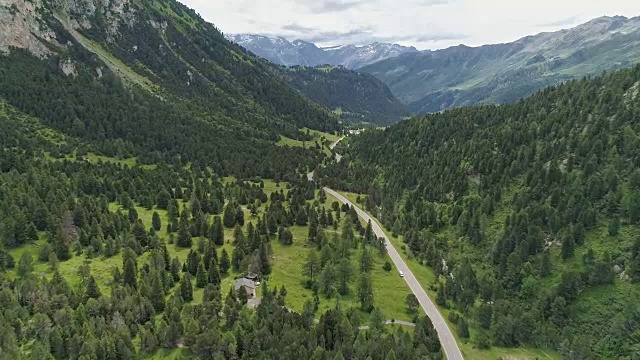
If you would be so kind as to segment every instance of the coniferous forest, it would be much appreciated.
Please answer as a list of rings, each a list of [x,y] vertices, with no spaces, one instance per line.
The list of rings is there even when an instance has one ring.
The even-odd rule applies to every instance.
[[[368,257],[372,240],[355,216],[343,218],[345,236],[339,231],[341,215],[349,211],[327,201],[306,178],[307,171],[327,159],[326,138],[339,129],[337,116],[304,97],[269,71],[269,65],[226,40],[216,28],[176,1],[135,1],[119,15],[107,7],[65,9],[53,1],[38,9],[39,25],[51,31],[43,41],[51,53],[40,57],[24,49],[13,48],[0,55],[0,357],[4,359],[125,359],[158,358],[240,359],[345,359],[442,358],[440,343],[429,319],[413,311],[414,328],[385,325],[384,309],[376,306],[369,268],[384,256]],[[269,287],[271,273],[279,263],[272,242],[284,249],[295,241],[309,247],[311,255],[321,248],[322,281],[306,280],[304,291],[315,295],[303,304],[288,300],[285,285]],[[248,273],[259,273],[265,281],[257,289],[259,304],[248,305],[249,297],[244,288],[234,289],[234,279]],[[339,261],[344,274],[354,273],[346,256],[361,245],[367,266],[357,280],[333,275]],[[362,299],[356,304],[341,303],[337,295]],[[93,25],[69,29],[69,18]],[[288,147],[281,139],[310,145]],[[347,244],[338,259],[337,243]],[[299,283],[306,276],[300,266]]]
[[[419,265],[420,281],[444,316],[466,358],[511,355],[514,348],[570,359],[638,359],[640,348],[640,66],[557,85],[513,104],[466,107],[409,119],[385,128],[370,128],[351,136],[342,120],[395,122],[406,110],[379,80],[341,68],[280,68],[226,40],[220,30],[175,0],[35,0],[0,9],[27,43],[0,44],[0,359],[372,359],[445,359],[445,350],[424,306],[393,265],[385,238],[376,236],[372,222],[361,221],[356,210],[320,186],[336,188],[380,221],[409,263]]]
[[[403,238],[408,254],[433,270],[439,279],[431,285],[440,306],[460,311],[474,330],[476,346],[532,346],[558,349],[563,356],[573,359],[617,358],[631,359],[638,354],[638,336],[640,332],[640,307],[637,301],[640,291],[640,233],[638,229],[640,211],[640,65],[632,69],[617,71],[552,87],[511,105],[467,107],[409,120],[384,130],[372,130],[352,139],[339,150],[345,153],[344,161],[319,170],[328,186],[369,194],[361,203],[394,234]]]

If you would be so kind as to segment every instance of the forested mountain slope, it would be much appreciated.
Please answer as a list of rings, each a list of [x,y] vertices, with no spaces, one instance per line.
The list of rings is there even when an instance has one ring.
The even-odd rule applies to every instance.
[[[0,284],[0,359],[218,359],[269,358],[288,359],[361,358],[384,359],[389,357],[441,359],[440,344],[428,318],[422,317],[411,331],[385,329],[381,308],[373,309],[369,330],[358,329],[364,320],[358,308],[338,305],[321,313],[309,298],[300,314],[290,311],[286,287],[266,287],[275,266],[276,232],[285,233],[303,220],[316,221],[316,209],[326,210],[315,197],[315,186],[303,175],[287,174],[289,182],[267,188],[261,179],[250,182],[223,179],[204,166],[161,163],[139,167],[129,161],[80,153],[78,140],[51,129],[6,104],[0,103]],[[242,277],[248,270],[262,275],[263,283],[259,291],[260,303],[255,310],[247,308],[248,293],[234,290],[234,277]],[[316,229],[319,242],[327,223],[320,220]],[[351,218],[345,214],[345,226],[351,226]],[[340,218],[340,210],[328,212]],[[288,242],[303,240],[297,235]]]
[[[454,107],[487,103],[503,103],[516,101],[545,87],[590,74],[597,74],[604,70],[631,66],[640,60],[640,18],[602,17],[568,30],[529,36],[510,43],[470,47],[462,45],[440,50],[405,54],[369,65],[359,70],[374,75],[383,81],[399,99],[407,104],[412,112],[421,114],[435,112]]]
[[[397,279],[382,267],[385,253],[372,255],[356,229],[366,233],[357,219],[327,201],[306,178],[306,170],[327,158],[328,133],[311,139],[312,129],[337,130],[338,118],[308,100],[271,72],[269,65],[226,41],[213,25],[205,23],[190,10],[174,1],[79,0],[27,1],[0,1],[0,270],[0,359],[227,359],[442,358],[436,332],[428,319],[411,311],[416,326],[409,330],[384,327],[383,299],[375,303],[372,277]],[[284,286],[279,256],[301,251],[315,255],[322,244],[323,252],[312,265],[326,273],[319,293],[314,276],[303,285],[302,265],[295,267],[298,276]],[[360,243],[365,265],[358,275],[362,291],[355,295],[355,280],[343,276],[339,288],[334,263],[352,272],[354,245]],[[235,290],[233,281],[250,273],[261,275],[256,302],[243,286]],[[280,136],[295,144],[315,140],[315,146],[285,146]],[[335,299],[339,295],[361,304],[348,307]],[[287,298],[287,287],[299,289]],[[340,218],[348,231],[338,231]],[[337,243],[344,249],[338,259]],[[371,329],[359,329],[367,321]]]
[[[408,252],[441,276],[433,286],[438,290],[438,304],[461,310],[473,328],[474,340],[479,348],[493,345],[553,347],[570,359],[630,359],[637,355],[640,332],[640,230],[640,66],[589,79],[577,80],[544,90],[512,105],[465,107],[402,122],[385,130],[368,131],[350,140],[343,161],[322,170],[327,185],[368,193],[365,204],[393,233],[402,235]]]
[[[87,141],[95,151],[111,156],[116,154],[139,157],[142,162],[165,161],[203,161],[217,171],[242,172],[248,175],[270,174],[284,166],[296,166],[297,158],[287,164],[273,159],[280,157],[283,151],[272,144],[282,135],[303,139],[302,127],[325,130],[337,129],[337,117],[305,98],[269,71],[268,65],[226,40],[214,26],[205,22],[191,10],[174,1],[139,0],[93,1],[58,0],[26,2],[12,0],[10,5],[1,8],[2,16],[11,20],[1,24],[0,49],[6,50],[0,58],[0,96],[20,110],[37,117],[56,130]]]
[[[326,66],[304,67],[298,66],[289,68],[281,67],[275,71],[288,83],[310,99],[333,110],[343,118],[349,121],[359,122],[363,121],[382,125],[386,125],[396,122],[409,115],[407,107],[394,96],[386,85],[376,78],[368,74],[360,73],[341,67]]]

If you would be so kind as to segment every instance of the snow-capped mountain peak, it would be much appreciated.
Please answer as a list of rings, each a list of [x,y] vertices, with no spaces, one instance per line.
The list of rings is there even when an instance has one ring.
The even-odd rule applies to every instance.
[[[227,39],[237,43],[251,51],[257,55],[279,64],[290,66],[298,65],[313,66],[326,64],[333,65],[341,65],[352,69],[356,69],[378,61],[410,52],[418,52],[414,47],[407,47],[396,44],[382,43],[377,42],[361,46],[349,44],[319,48],[315,44],[302,40],[289,41],[283,38],[252,34],[237,34],[235,35],[227,35]]]

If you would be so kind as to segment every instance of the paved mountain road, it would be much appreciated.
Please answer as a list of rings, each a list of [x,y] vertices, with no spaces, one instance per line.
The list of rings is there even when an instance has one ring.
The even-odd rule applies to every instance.
[[[424,311],[431,320],[437,332],[447,360],[463,360],[462,354],[458,346],[455,338],[448,325],[426,292],[422,287],[382,229],[376,220],[371,217],[365,212],[342,195],[328,187],[324,187],[323,191],[333,196],[341,202],[353,206],[359,216],[366,222],[371,221],[373,230],[377,237],[384,238],[388,254],[398,270],[403,272],[405,280],[416,297]],[[333,149],[344,137],[330,145],[330,149]],[[313,182],[313,173],[308,173],[308,179]]]
[[[417,298],[421,306],[432,322],[437,332],[446,356],[448,360],[463,360],[463,356],[449,327],[435,305],[415,277],[398,252],[389,240],[379,224],[365,212],[355,205],[342,195],[330,188],[324,187],[323,190],[340,201],[354,207],[359,216],[366,222],[371,221],[373,230],[377,237],[381,237],[385,239],[388,254],[394,263],[398,271],[404,272],[404,278],[411,290]]]

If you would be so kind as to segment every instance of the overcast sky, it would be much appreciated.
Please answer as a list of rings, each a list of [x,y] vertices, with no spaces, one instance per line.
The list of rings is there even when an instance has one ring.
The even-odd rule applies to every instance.
[[[301,39],[313,42],[323,46],[349,44],[359,45],[378,41],[412,45],[420,49],[436,49],[461,44],[473,46],[492,43],[510,42],[526,35],[572,27],[596,17],[619,15],[630,17],[640,16],[640,5],[638,0],[434,0],[180,0],[201,14],[204,19],[213,23],[225,33],[252,33],[281,36],[290,40]]]

